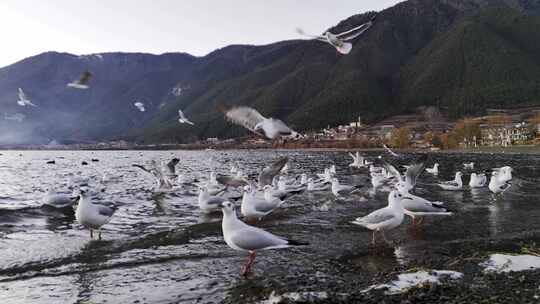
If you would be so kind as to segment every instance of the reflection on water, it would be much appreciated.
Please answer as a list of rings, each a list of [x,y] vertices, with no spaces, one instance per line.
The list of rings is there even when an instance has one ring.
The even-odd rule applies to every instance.
[[[197,196],[190,189],[184,188],[169,192],[155,193],[153,179],[130,165],[146,163],[153,159],[166,160],[174,156],[180,158],[179,171],[189,177],[204,178],[212,169],[227,175],[232,164],[238,164],[247,175],[257,174],[260,168],[279,156],[288,155],[292,161],[288,174],[307,173],[311,176],[335,163],[342,183],[370,185],[367,170],[350,169],[348,154],[343,152],[249,151],[141,152],[137,151],[9,151],[0,156],[0,297],[3,303],[45,303],[100,302],[129,303],[138,300],[142,302],[217,302],[237,294],[267,292],[267,286],[318,291],[319,283],[355,280],[367,285],[372,274],[390,272],[398,265],[413,266],[427,251],[444,253],[447,242],[459,242],[472,238],[495,238],[535,229],[540,215],[540,206],[537,202],[537,170],[540,158],[529,155],[484,155],[438,154],[431,155],[430,167],[436,160],[440,165],[439,176],[424,174],[420,179],[417,193],[430,200],[443,201],[456,212],[455,216],[427,218],[419,229],[410,229],[410,219],[406,219],[403,225],[388,234],[393,243],[381,253],[370,249],[371,232],[349,223],[354,219],[386,205],[386,194],[365,187],[364,196],[337,200],[329,192],[305,193],[291,198],[284,207],[257,224],[277,234],[310,242],[308,247],[260,253],[254,266],[255,276],[246,281],[238,276],[245,255],[229,249],[221,238],[220,214],[206,215],[198,211]],[[87,231],[78,225],[70,208],[60,210],[41,206],[40,200],[48,187],[71,194],[70,185],[76,179],[85,179],[97,190],[99,183],[106,189],[101,199],[117,203],[120,207],[110,223],[103,228],[104,241],[90,241]],[[456,170],[463,170],[462,163],[474,160],[478,172],[505,165],[513,166],[515,179],[513,187],[500,197],[495,197],[486,189],[465,189],[461,191],[442,191],[435,185],[439,181],[452,179]],[[469,171],[464,171],[464,184],[468,184]],[[45,164],[50,160],[56,160],[56,165]],[[89,166],[80,166],[85,159]],[[89,162],[96,157],[100,162]]]

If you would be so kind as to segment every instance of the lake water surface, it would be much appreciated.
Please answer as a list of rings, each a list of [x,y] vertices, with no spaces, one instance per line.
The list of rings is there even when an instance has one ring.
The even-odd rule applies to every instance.
[[[368,171],[348,168],[351,161],[346,152],[297,151],[28,151],[3,151],[0,159],[0,303],[217,303],[234,299],[265,299],[271,292],[322,291],[336,291],[346,293],[340,286],[353,286],[361,290],[378,281],[382,273],[390,273],[398,269],[432,266],[432,259],[453,254],[474,240],[481,242],[539,232],[540,210],[538,179],[540,167],[540,157],[536,155],[474,154],[431,154],[429,166],[438,161],[441,172],[438,177],[422,174],[416,193],[428,199],[446,202],[457,213],[453,216],[427,219],[418,230],[411,231],[410,218],[387,236],[396,242],[390,248],[392,254],[375,254],[368,248],[372,232],[349,223],[354,219],[386,205],[386,193],[369,194]],[[188,175],[207,176],[212,169],[227,175],[231,164],[239,163],[244,171],[252,174],[281,155],[291,159],[289,175],[304,173],[312,175],[335,163],[342,183],[366,184],[363,195],[338,201],[329,193],[305,193],[292,197],[285,205],[257,225],[278,235],[308,241],[310,246],[259,253],[254,265],[254,275],[245,280],[238,274],[246,254],[230,249],[223,241],[219,215],[210,219],[200,214],[197,204],[197,197],[183,192],[155,193],[153,178],[131,165],[135,163],[143,164],[153,159],[168,160],[174,156],[182,160],[177,168]],[[103,228],[103,241],[90,240],[88,231],[78,225],[71,210],[56,210],[43,207],[40,201],[49,187],[68,192],[68,184],[74,176],[88,177],[95,186],[105,173],[108,180],[103,200],[115,202],[119,207],[111,222]],[[462,169],[462,162],[476,162],[475,173],[505,165],[514,167],[514,185],[502,198],[494,199],[487,188],[452,192],[440,190],[433,184],[439,180],[453,180],[454,171]],[[464,183],[468,183],[470,171],[465,171]],[[55,159],[56,165],[49,165],[45,162]],[[81,161],[87,161],[89,166],[81,166]],[[419,155],[408,155],[410,161]],[[379,154],[366,153],[373,158]],[[100,162],[91,162],[92,157]]]

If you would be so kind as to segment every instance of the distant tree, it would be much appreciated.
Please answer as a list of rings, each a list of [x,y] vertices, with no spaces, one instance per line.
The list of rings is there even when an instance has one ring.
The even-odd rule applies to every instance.
[[[432,145],[439,148],[444,148],[443,143],[441,140],[440,136],[442,136],[439,134],[435,134],[432,139],[431,142]]]
[[[402,128],[398,128],[393,130],[391,134],[390,141],[390,142],[393,147],[400,148],[408,148],[410,145],[411,133],[409,128],[403,127]]]
[[[452,133],[457,141],[460,142],[466,140],[470,142],[473,138],[480,139],[481,135],[481,132],[478,121],[469,118],[465,118],[457,122]]]
[[[444,133],[439,136],[442,146],[443,149],[454,149],[458,147],[458,141],[454,133]]]

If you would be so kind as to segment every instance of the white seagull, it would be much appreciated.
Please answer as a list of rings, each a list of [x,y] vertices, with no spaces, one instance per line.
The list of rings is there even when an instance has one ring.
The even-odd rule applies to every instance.
[[[349,153],[349,154],[353,159],[353,161],[350,165],[349,163],[349,167],[361,168],[366,167],[372,164],[372,163],[367,161],[363,156],[361,156],[359,152],[356,152],[356,154]]]
[[[43,205],[47,205],[56,208],[61,208],[70,207],[74,205],[78,200],[78,196],[74,196],[66,194],[58,193],[55,191],[51,189],[49,189],[46,194],[42,199],[42,201]]]
[[[145,112],[145,107],[144,103],[140,102],[135,102],[134,105],[140,112]]]
[[[453,179],[455,180],[442,182],[438,184],[437,185],[444,190],[457,191],[462,190],[463,186],[462,177],[462,173],[458,171],[458,172],[455,173],[455,178]]]
[[[190,121],[190,120],[186,118],[182,110],[179,109],[178,111],[179,115],[179,119],[178,121],[182,124],[187,124],[194,125],[194,123]]]
[[[296,137],[298,133],[291,129],[281,120],[273,118],[267,118],[261,115],[259,112],[252,108],[244,106],[239,107],[234,107],[225,111],[225,115],[228,120],[236,124],[244,127],[257,135],[271,139],[275,139],[284,136]]]
[[[413,225],[416,225],[416,217],[422,217],[428,215],[452,215],[452,212],[441,202],[433,202],[418,196],[412,194],[407,191],[401,184],[397,184],[397,190],[404,196],[410,198],[401,202],[405,210],[405,214],[411,217]]]
[[[504,193],[507,189],[511,187],[511,183],[507,176],[504,176],[504,173],[500,170],[493,170],[491,178],[488,187],[492,193],[497,194]]]
[[[23,107],[26,106],[32,106],[36,107],[36,105],[29,100],[26,95],[22,89],[23,88],[18,88],[18,99],[17,103],[18,105]]]
[[[474,169],[474,162],[469,162],[471,163],[464,163],[463,165],[464,169],[472,169],[470,170]]]
[[[469,185],[470,188],[481,188],[485,186],[487,182],[487,178],[485,174],[477,174],[473,172],[474,173],[471,173]]]
[[[439,164],[437,163],[435,163],[432,168],[426,168],[426,172],[431,173],[429,174],[437,175],[439,172]]]
[[[263,217],[271,213],[276,209],[281,206],[284,202],[278,199],[269,202],[264,198],[258,197],[255,187],[250,186],[246,186],[246,188],[242,198],[241,209],[241,214],[247,218],[255,218],[260,220]]]
[[[349,54],[352,49],[352,43],[348,42],[359,36],[369,29],[372,25],[375,18],[372,18],[370,21],[361,25],[344,32],[336,34],[334,34],[328,31],[321,35],[314,35],[306,34],[302,29],[298,28],[297,31],[300,34],[324,42],[328,43],[334,47],[339,53],[344,54]]]
[[[411,191],[416,185],[417,180],[423,171],[425,167],[425,162],[427,159],[427,154],[423,154],[417,161],[417,162],[408,166],[403,177],[400,172],[392,165],[386,162],[385,161],[384,166],[388,172],[396,178],[398,182],[403,184],[407,191]]]
[[[88,84],[93,75],[87,70],[81,74],[80,78],[72,82],[67,84],[67,87],[78,89],[88,89],[89,87],[89,85]]]
[[[309,244],[281,238],[259,228],[248,225],[238,219],[233,204],[227,201],[222,204],[223,219],[222,224],[223,237],[228,246],[236,250],[249,252],[249,256],[242,270],[241,275],[245,276],[250,273],[252,265],[256,255],[257,250],[277,249],[286,248],[292,246],[307,245]]]
[[[375,240],[376,232],[381,232],[386,242],[386,238],[384,232],[385,231],[393,229],[397,227],[402,223],[404,216],[404,210],[402,202],[404,200],[411,200],[411,198],[403,195],[396,190],[390,192],[388,199],[388,206],[377,210],[363,217],[356,219],[351,223],[362,226],[373,231],[372,244],[375,244]]]
[[[89,196],[86,191],[81,189],[80,194],[79,202],[77,207],[75,215],[78,222],[85,227],[90,229],[90,237],[93,238],[93,230],[98,230],[98,239],[101,240],[101,227],[109,222],[112,216],[116,210],[116,207],[112,206],[108,206],[97,203],[92,202]]]
[[[204,186],[200,186],[199,191],[198,202],[200,210],[204,213],[210,213],[218,211],[221,209],[221,204],[226,201],[226,199],[218,196],[211,196],[208,191],[208,188]]]
[[[333,178],[331,182],[331,190],[333,194],[337,197],[340,197],[352,194],[358,191],[361,186],[356,186],[344,185],[340,184],[338,179],[337,178]]]

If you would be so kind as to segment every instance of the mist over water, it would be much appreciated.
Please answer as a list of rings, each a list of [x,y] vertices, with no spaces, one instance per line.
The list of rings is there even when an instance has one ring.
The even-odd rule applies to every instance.
[[[368,170],[349,169],[350,159],[345,152],[273,151],[95,151],[4,151],[0,157],[0,290],[0,303],[69,303],[80,302],[103,303],[132,303],[137,300],[143,303],[215,303],[243,294],[267,297],[272,289],[281,291],[325,291],[343,281],[356,281],[359,288],[366,288],[375,275],[399,267],[409,268],[426,266],[419,257],[431,252],[459,249],[471,240],[490,240],[508,238],[538,230],[540,207],[537,202],[539,157],[534,155],[431,154],[431,162],[439,162],[441,172],[437,178],[425,173],[420,178],[417,193],[430,200],[444,201],[457,213],[451,217],[427,218],[419,233],[411,233],[409,219],[387,236],[398,243],[391,245],[391,255],[374,255],[367,250],[372,233],[349,222],[385,205],[387,193],[369,194]],[[204,178],[212,169],[227,175],[231,165],[238,163],[246,173],[253,174],[279,156],[290,157],[290,175],[321,173],[325,167],[335,164],[342,183],[366,185],[361,196],[338,201],[329,193],[306,193],[292,197],[284,206],[256,225],[278,235],[310,242],[309,246],[290,249],[260,252],[254,266],[254,275],[246,280],[238,275],[246,254],[229,249],[221,237],[220,215],[205,217],[198,210],[197,197],[180,190],[169,193],[155,193],[153,178],[130,165],[143,164],[153,159],[168,160],[174,156],[180,158],[179,172]],[[101,200],[114,202],[119,206],[110,223],[103,227],[103,241],[91,241],[88,232],[77,223],[72,210],[59,210],[43,207],[40,201],[48,187],[69,193],[68,186],[72,177],[88,177],[95,186],[103,175],[107,176],[106,190]],[[502,198],[495,200],[487,188],[453,192],[441,191],[434,184],[439,180],[451,180],[456,170],[462,170],[462,162],[476,162],[475,173],[505,165],[514,167],[514,185]],[[53,158],[57,165],[46,165]],[[466,184],[470,172],[464,171]],[[82,161],[90,162],[88,166],[81,166]],[[367,153],[373,158],[379,154]],[[418,155],[409,155],[410,161]],[[100,162],[91,162],[92,157]]]

